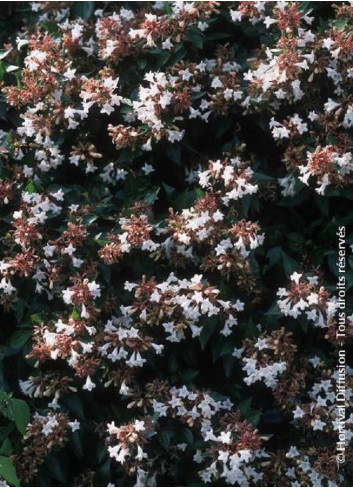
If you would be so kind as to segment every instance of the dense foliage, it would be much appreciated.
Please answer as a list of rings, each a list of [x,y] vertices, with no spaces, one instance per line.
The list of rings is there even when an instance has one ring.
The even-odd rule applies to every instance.
[[[352,330],[353,242],[352,184],[353,180],[353,5],[349,2],[243,2],[64,2],[6,3],[1,16],[3,48],[0,54],[1,103],[0,256],[1,347],[0,352],[0,477],[12,485],[71,486],[127,485],[346,486],[353,481],[351,441],[353,436]],[[343,348],[336,335],[339,324],[338,282],[345,252],[346,309],[346,463],[337,465],[336,454],[339,426],[336,404],[338,350]],[[339,256],[339,237],[346,245]]]

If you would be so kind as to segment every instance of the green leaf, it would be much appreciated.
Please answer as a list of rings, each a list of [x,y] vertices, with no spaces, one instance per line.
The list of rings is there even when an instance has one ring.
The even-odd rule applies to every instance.
[[[26,307],[26,303],[25,303],[24,299],[21,298],[17,300],[15,304],[15,311],[14,313],[18,323],[20,323],[24,315]]]
[[[35,314],[31,315],[31,320],[32,324],[36,325],[40,325],[44,322],[43,321],[42,317],[38,314]]]
[[[164,67],[168,62],[171,56],[171,53],[168,51],[162,51],[157,57],[157,67],[160,68]]]
[[[49,21],[45,21],[41,23],[41,25],[42,29],[46,31],[48,33],[54,35],[52,34],[57,34],[59,30],[58,23],[56,23]]]
[[[169,451],[172,439],[174,437],[174,433],[170,430],[163,430],[158,433],[157,437],[160,443],[167,452]]]
[[[181,428],[179,434],[182,441],[185,442],[190,446],[193,444],[194,440],[193,434],[191,430],[188,428]]]
[[[79,320],[81,316],[80,315],[79,311],[75,308],[74,308],[71,314],[72,319],[76,321]]]
[[[173,14],[173,13],[170,2],[164,2],[163,5],[164,12],[169,16]]]
[[[188,30],[186,34],[186,38],[199,49],[203,49],[204,36],[201,31],[200,31],[196,28],[193,26]]]
[[[219,138],[232,126],[233,122],[231,118],[227,118],[225,119],[219,123],[218,128],[215,135],[217,137],[215,138]]]
[[[275,318],[279,318],[282,317],[282,314],[277,303],[278,302],[274,302],[272,306],[270,308],[265,314],[266,316],[270,316],[275,319]]]
[[[82,400],[78,395],[74,394],[70,394],[66,395],[63,402],[72,413],[80,419],[84,419],[85,417],[84,410],[84,406]]]
[[[98,218],[98,216],[94,214],[87,214],[83,216],[83,220],[82,221],[84,225],[84,226],[88,227],[95,222]]]
[[[26,187],[26,192],[31,193],[35,193],[36,191],[36,186],[33,180],[34,179],[29,179],[27,184]]]
[[[229,355],[222,357],[223,368],[224,368],[226,378],[229,378],[232,372],[235,362],[235,358]]]
[[[137,60],[137,64],[141,70],[145,69],[147,65],[148,62],[147,59],[143,58]]]
[[[83,448],[79,433],[77,432],[75,432],[71,434],[70,440],[70,444],[75,453],[78,458],[82,458],[84,457]]]
[[[18,330],[13,333],[10,338],[9,343],[12,348],[21,348],[25,345],[28,340],[32,335],[32,331],[30,330]]]
[[[9,400],[9,410],[12,414],[13,419],[15,422],[17,429],[24,435],[26,431],[27,426],[30,420],[30,410],[26,402],[22,400],[13,398]]]
[[[334,21],[334,26],[340,30],[344,30],[346,26],[347,26],[349,22],[349,18],[345,18],[341,19],[338,19]]]
[[[224,33],[220,33],[216,32],[206,36],[205,39],[206,42],[211,41],[223,39],[228,39],[226,38],[232,37],[232,34]]]
[[[95,475],[94,482],[94,487],[106,487],[109,483],[111,479],[111,460],[109,457],[97,470]]]
[[[252,408],[251,403],[252,403],[252,399],[251,397],[241,402],[237,407],[241,412],[246,420],[251,424],[256,427],[259,422],[261,417],[261,412],[257,410]]]
[[[146,194],[145,199],[144,199],[148,204],[152,205],[156,200],[158,196],[159,192],[159,190],[161,189],[157,188],[152,191]]]
[[[162,185],[168,198],[171,197],[176,194],[176,189],[173,187],[163,182]]]
[[[3,455],[7,455],[11,454],[12,450],[12,444],[9,438],[6,438],[2,443],[0,447],[0,454]]]
[[[0,49],[0,60],[4,59],[12,50],[12,48],[8,49]]]
[[[166,147],[166,153],[170,160],[176,164],[179,165],[181,164],[181,149],[180,145],[170,144]]]
[[[337,256],[337,252],[333,251],[327,253],[328,259],[328,266],[331,272],[337,277],[338,275]]]
[[[297,262],[286,254],[282,249],[282,260],[284,269],[287,276],[289,276],[294,272],[298,270],[299,266]]]
[[[269,262],[269,263],[264,266],[263,271],[265,273],[270,270],[276,265],[280,262],[281,258],[282,251],[280,247],[276,246],[277,247],[272,248],[267,252],[266,257],[268,258]]]
[[[6,481],[12,485],[19,487],[20,486],[20,482],[17,476],[16,470],[14,465],[10,459],[6,457],[2,456],[0,456],[0,476],[6,480]]]
[[[67,476],[66,471],[62,464],[62,461],[56,457],[52,456],[47,456],[45,462],[45,467],[49,472],[52,477],[64,484],[66,484],[66,480]]]
[[[232,353],[234,349],[234,345],[232,343],[229,339],[222,336],[217,336],[212,343],[212,356],[213,362],[215,362],[220,358],[228,354]]]
[[[184,369],[186,370],[182,370],[180,374],[182,381],[182,382],[186,383],[190,382],[200,374],[199,370],[191,369]]]
[[[249,210],[252,203],[252,198],[250,195],[246,195],[242,198],[241,203],[245,219],[246,218],[248,217]]]
[[[90,18],[94,11],[95,6],[95,2],[93,1],[87,1],[83,2],[79,1],[77,2],[73,2],[72,5],[72,9],[75,15],[83,19],[84,20],[86,20]]]
[[[215,330],[217,322],[215,318],[206,318],[204,321],[203,328],[199,337],[202,350],[204,350],[206,345],[212,334]]]

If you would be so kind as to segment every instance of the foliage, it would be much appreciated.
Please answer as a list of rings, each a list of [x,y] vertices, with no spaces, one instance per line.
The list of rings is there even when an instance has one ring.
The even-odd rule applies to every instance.
[[[353,221],[352,206],[353,160],[352,152],[353,6],[346,2],[57,2],[8,2],[0,17],[4,45],[0,53],[0,202],[0,296],[2,323],[0,330],[0,477],[12,485],[63,486],[149,485],[314,486],[346,485],[352,481],[352,351]],[[343,344],[336,335],[339,322],[338,284],[344,267],[346,306],[346,461],[336,465],[337,419],[335,397],[339,382],[337,359]]]

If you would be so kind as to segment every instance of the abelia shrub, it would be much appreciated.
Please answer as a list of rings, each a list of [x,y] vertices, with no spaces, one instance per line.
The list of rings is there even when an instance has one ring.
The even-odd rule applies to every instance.
[[[1,353],[0,372],[0,479],[0,485],[83,486],[346,486],[353,481],[352,299],[349,293],[353,285],[352,142],[353,110],[353,5],[349,2],[157,2],[13,2],[3,21],[3,48],[0,53],[0,254]],[[345,462],[337,464],[337,448],[342,420],[336,395],[342,388],[342,370],[338,352],[345,348]],[[341,267],[345,276],[345,334],[340,336],[342,306]]]

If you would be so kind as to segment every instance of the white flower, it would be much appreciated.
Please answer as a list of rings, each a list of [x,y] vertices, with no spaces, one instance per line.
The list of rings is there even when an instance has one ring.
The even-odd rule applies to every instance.
[[[80,268],[84,262],[84,260],[74,257],[72,257],[72,263],[75,268]]]
[[[27,45],[29,41],[26,39],[22,39],[19,37],[16,38],[17,49],[20,50],[23,46]]]
[[[321,362],[321,358],[316,355],[313,357],[308,359],[308,360],[313,366],[315,369]]]
[[[268,16],[266,16],[264,20],[264,23],[267,29],[273,24],[277,22],[277,20],[272,18]]]
[[[305,414],[305,412],[299,407],[301,406],[297,406],[295,410],[293,412],[294,417],[293,415],[294,420],[295,419],[299,419],[302,418]]]
[[[330,97],[327,102],[324,104],[324,108],[326,112],[330,112],[334,110],[336,108],[340,106],[340,104],[336,102],[334,102]]]
[[[257,342],[256,342],[254,346],[260,351],[264,349],[268,349],[269,347],[269,346],[266,339],[263,339],[259,338]]]
[[[134,428],[136,432],[146,431],[144,430],[146,429],[144,421],[138,420],[137,419],[134,423]]]
[[[241,11],[233,10],[229,10],[230,15],[233,22],[241,21],[242,17],[242,13]]]
[[[290,277],[290,279],[296,283],[298,286],[301,276],[302,278],[302,274],[300,274],[296,272],[294,272]]]
[[[326,426],[326,423],[316,419],[313,423],[313,431],[323,431],[324,426]]]
[[[239,359],[241,358],[243,353],[245,350],[245,348],[238,348],[240,349],[234,348],[234,350],[232,354],[233,357],[234,355],[234,357]]]
[[[57,200],[62,201],[64,200],[64,191],[63,193],[62,189],[57,190],[59,191],[53,192],[51,193],[52,197],[53,197]]]
[[[232,433],[230,432],[221,432],[221,433],[218,437],[218,441],[225,444],[231,444],[232,442]]]
[[[109,115],[114,111],[114,107],[110,104],[107,102],[105,103],[104,103],[101,109],[101,114],[105,114]]]
[[[299,455],[299,451],[298,451],[296,446],[291,446],[288,452],[287,451],[287,456],[289,456],[291,458],[298,457]]]
[[[167,50],[171,50],[173,47],[174,46],[169,37],[168,39],[167,39],[163,42],[162,43],[162,49]]]
[[[145,175],[147,175],[155,171],[155,170],[152,165],[146,163],[141,167],[143,168],[141,168]]]
[[[130,292],[139,285],[137,283],[133,283],[126,281],[124,285],[124,289]]]
[[[276,139],[289,138],[290,133],[288,129],[285,127],[274,127],[272,130],[273,137]]]
[[[223,84],[218,76],[215,76],[213,79],[212,84],[211,82],[211,87],[215,89],[223,87]]]
[[[68,80],[73,80],[75,77],[76,69],[67,69],[66,72],[63,73],[63,76]]]
[[[219,210],[217,210],[213,215],[213,219],[215,222],[222,221],[224,217],[224,214]]]
[[[73,291],[68,288],[68,289],[63,290],[63,299],[66,304],[72,304],[72,296],[74,295],[74,291]]]
[[[94,299],[95,299],[101,296],[100,285],[94,281],[89,283],[88,284],[88,288],[90,292]]]
[[[85,383],[83,387],[84,390],[92,391],[96,386],[96,384],[92,382],[90,376],[88,376]]]
[[[47,257],[52,257],[54,252],[56,248],[56,246],[54,245],[50,245],[48,244],[43,247],[44,255]]]
[[[71,242],[65,249],[64,247],[63,253],[68,254],[70,256],[74,255],[73,254],[76,250],[76,248],[72,246]]]
[[[52,427],[48,424],[44,424],[46,425],[43,425],[42,429],[42,433],[46,436],[47,436],[53,431]]]
[[[70,427],[72,431],[73,432],[74,432],[80,429],[80,422],[79,422],[76,420],[72,422],[69,422],[68,424]]]

